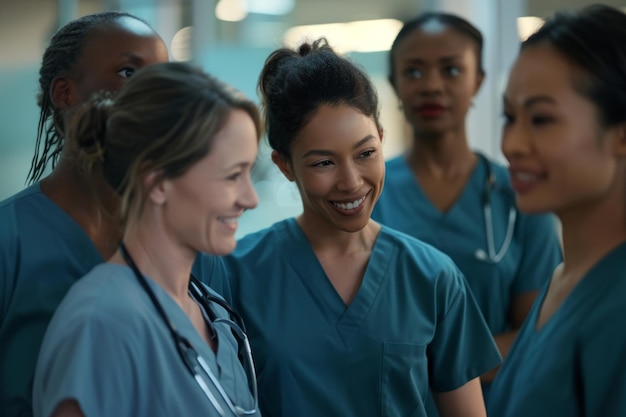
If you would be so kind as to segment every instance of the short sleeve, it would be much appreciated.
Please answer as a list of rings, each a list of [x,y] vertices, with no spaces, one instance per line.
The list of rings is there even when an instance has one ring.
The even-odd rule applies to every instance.
[[[131,332],[125,329],[119,324],[105,318],[89,317],[80,322],[74,321],[68,327],[63,324],[63,317],[58,317],[48,329],[37,364],[33,394],[34,416],[39,417],[49,417],[61,402],[67,399],[76,399],[84,414],[89,417],[124,416],[137,415],[137,410],[133,410],[133,404],[141,403],[137,399],[138,393],[133,389],[138,385],[134,375],[138,374],[133,356],[133,346],[140,346]]]
[[[223,258],[216,256],[203,253],[199,253],[196,258],[192,270],[193,275],[210,288],[220,295],[230,304],[232,300],[227,270]]]
[[[468,287],[465,279],[457,267],[449,266],[438,279],[436,292],[438,316],[435,333],[432,341],[428,348],[429,362],[429,372],[431,380],[431,388],[436,392],[444,392],[451,391],[460,387],[471,380],[496,367],[501,363],[501,357],[492,336]]]
[[[522,259],[511,289],[512,296],[541,289],[552,275],[556,267],[562,260],[562,252],[558,235],[556,219],[553,215],[523,215],[520,224],[522,236]]]

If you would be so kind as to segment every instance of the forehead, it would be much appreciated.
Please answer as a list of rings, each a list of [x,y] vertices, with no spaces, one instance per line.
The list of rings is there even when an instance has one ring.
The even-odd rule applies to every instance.
[[[415,28],[412,32],[409,32],[399,43],[396,50],[396,59],[400,58],[413,57],[417,58],[424,57],[441,57],[457,55],[466,56],[475,55],[477,51],[477,47],[476,42],[467,35],[451,27],[436,21],[431,20],[420,27]]]
[[[103,50],[122,50],[126,49],[128,53],[133,53],[137,49],[140,51],[150,44],[152,47],[157,46],[165,48],[165,44],[155,31],[146,24],[136,19],[128,17],[122,17],[113,21],[102,23],[92,28],[87,35],[83,53],[93,52],[93,55],[105,53]]]
[[[297,136],[293,144],[295,148],[299,148],[303,151],[310,148],[326,149],[330,149],[347,145],[351,146],[365,137],[369,135],[379,136],[375,121],[370,117],[363,114],[356,109],[346,104],[341,104],[336,106],[322,105],[300,132]]]
[[[556,101],[566,102],[575,98],[582,99],[581,94],[574,89],[574,80],[583,76],[582,70],[554,48],[548,45],[529,46],[521,51],[511,71],[505,94],[506,99],[512,102],[522,102],[533,96],[542,95],[549,95]]]

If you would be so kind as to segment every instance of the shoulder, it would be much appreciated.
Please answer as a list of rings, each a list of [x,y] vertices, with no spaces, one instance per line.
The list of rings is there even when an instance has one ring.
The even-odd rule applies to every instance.
[[[7,232],[10,231],[16,230],[18,218],[26,214],[27,212],[27,208],[40,204],[39,201],[44,195],[40,192],[39,184],[35,184],[0,202],[0,236],[6,236]]]
[[[386,171],[386,175],[390,175],[393,177],[406,172],[410,172],[406,159],[404,155],[399,155],[389,159],[385,163]]]
[[[433,278],[446,277],[455,277],[460,275],[460,272],[455,264],[449,256],[440,250],[429,244],[414,237],[383,225],[380,233],[379,240],[393,247],[385,250],[396,252],[395,262],[420,270],[426,276]]]
[[[73,321],[85,321],[98,322],[104,324],[113,324],[117,327],[131,327],[136,321],[141,319],[136,313],[140,311],[139,306],[144,303],[144,294],[134,278],[130,269],[122,265],[103,263],[95,267],[72,286],[58,308],[56,315],[64,316],[63,322],[67,323]]]
[[[294,218],[290,218],[278,222],[269,227],[247,235],[237,241],[237,246],[233,253],[225,258],[244,258],[250,256],[255,256],[267,252],[273,252],[276,246],[290,239],[287,239],[294,234],[294,227],[298,227]]]

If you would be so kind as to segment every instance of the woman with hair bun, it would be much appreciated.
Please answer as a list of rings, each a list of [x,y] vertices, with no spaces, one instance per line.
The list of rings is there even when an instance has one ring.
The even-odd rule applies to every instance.
[[[60,416],[230,416],[243,415],[258,416],[254,368],[242,322],[224,301],[192,275],[192,265],[200,252],[223,256],[234,250],[237,221],[243,212],[258,204],[249,174],[257,155],[261,119],[253,103],[218,80],[184,63],[153,64],[137,72],[114,98],[100,94],[77,110],[67,133],[68,145],[86,168],[98,167],[108,185],[120,195],[123,235],[117,251],[108,261],[95,267],[72,287],[59,306],[48,327],[38,359],[33,392],[34,415],[39,417]]]
[[[348,59],[338,56],[323,39],[294,49],[280,48],[267,57],[259,82],[268,137],[273,161],[288,180],[296,182],[303,204],[303,213],[240,239],[235,252],[227,257],[234,305],[247,323],[258,372],[260,408],[264,415],[279,417],[359,416],[426,416],[425,401],[433,389],[441,416],[485,416],[478,376],[500,364],[500,357],[486,325],[466,285],[464,277],[448,257],[432,247],[372,221],[370,214],[381,192],[385,173],[377,93],[365,73]]]

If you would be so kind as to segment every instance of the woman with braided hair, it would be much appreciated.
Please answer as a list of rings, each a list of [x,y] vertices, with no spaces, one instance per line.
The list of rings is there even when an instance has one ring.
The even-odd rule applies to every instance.
[[[137,70],[149,64],[168,61],[167,47],[158,34],[143,20],[124,12],[103,12],[82,17],[67,24],[56,32],[44,54],[40,70],[38,103],[41,108],[36,151],[29,175],[32,184],[24,190],[0,203],[0,341],[0,415],[10,417],[31,415],[31,391],[36,359],[45,330],[54,311],[70,286],[98,264],[111,257],[116,250],[121,234],[119,214],[120,199],[104,180],[99,167],[86,171],[77,155],[77,146],[72,146],[71,138],[65,137],[65,127],[74,108],[88,100],[95,93],[102,90],[114,92]],[[202,257],[195,267],[196,276],[205,281],[214,268],[214,258]],[[51,164],[52,172],[44,177]]]

